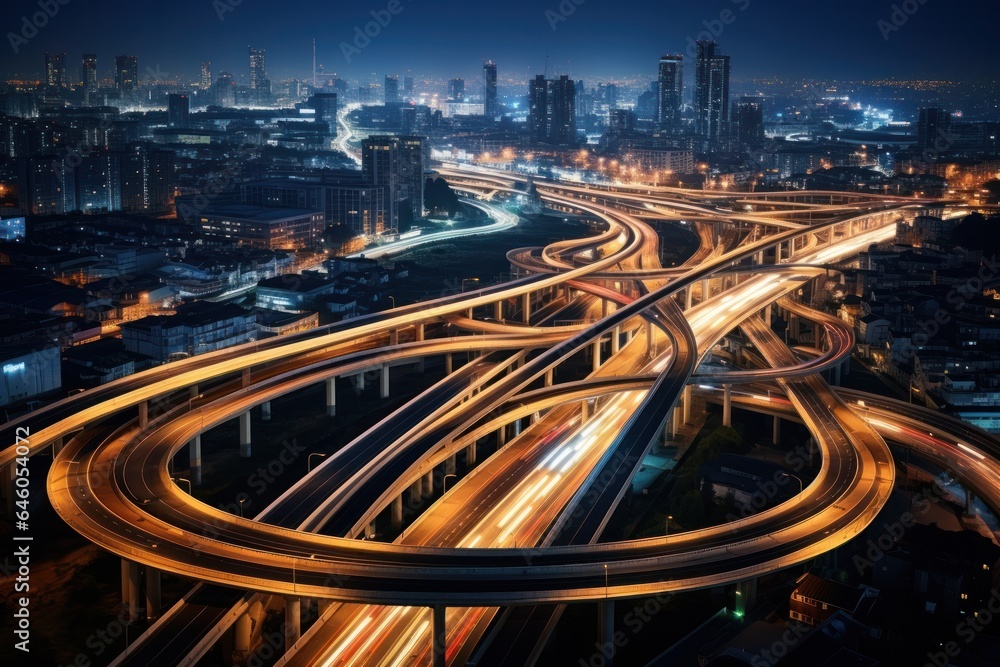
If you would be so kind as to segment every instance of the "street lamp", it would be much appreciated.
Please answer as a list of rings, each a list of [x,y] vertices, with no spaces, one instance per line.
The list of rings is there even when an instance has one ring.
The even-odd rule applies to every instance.
[[[238,500],[239,508],[239,512],[240,518],[244,518],[243,510],[243,506],[244,502],[248,499],[244,498],[239,498]]]
[[[461,285],[461,292],[464,293],[465,289],[466,283],[473,282],[478,283],[480,278],[476,277],[478,278],[466,278],[462,280]]]
[[[193,489],[191,481],[188,479],[179,477],[175,477],[171,479],[176,483],[181,482],[185,482],[188,486],[188,493],[193,496]]]
[[[799,482],[799,493],[802,494],[804,486],[802,479],[795,475],[790,473],[784,472],[780,472],[779,475],[781,477],[788,478],[792,478]]]
[[[307,460],[307,472],[311,472],[312,468],[312,461],[313,457],[318,457],[325,458],[328,454],[315,452],[308,455]]]
[[[387,298],[390,300],[392,309],[395,309],[396,307],[395,301],[393,296],[391,295],[387,295]]]
[[[671,514],[666,517],[665,526],[666,530],[665,531],[665,536],[669,536],[669,528],[670,522],[673,518]]]
[[[607,600],[609,596],[608,593],[609,586],[608,585],[608,568],[607,563],[603,565],[605,576],[605,585],[606,593],[605,597]]]
[[[198,400],[204,397],[204,393],[194,396],[190,397],[188,403],[188,412],[190,412],[194,409],[192,405],[194,400]]]

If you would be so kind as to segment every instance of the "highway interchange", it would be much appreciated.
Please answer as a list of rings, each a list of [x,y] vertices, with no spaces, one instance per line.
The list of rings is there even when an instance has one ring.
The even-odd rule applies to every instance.
[[[169,611],[115,664],[194,664],[228,628],[275,595],[285,599],[289,615],[298,614],[299,599],[320,599],[321,617],[300,640],[295,628],[283,664],[356,665],[465,664],[485,636],[497,633],[500,607],[627,598],[743,582],[811,559],[849,541],[872,522],[889,497],[896,473],[887,442],[914,432],[925,455],[939,458],[995,509],[999,498],[995,440],[967,425],[915,408],[898,410],[885,398],[847,394],[830,386],[820,373],[837,368],[852,353],[853,333],[842,322],[790,299],[836,263],[894,236],[896,221],[949,203],[834,193],[729,194],[538,181],[535,185],[545,207],[596,221],[602,230],[594,236],[509,252],[517,277],[507,283],[351,320],[334,326],[184,360],[66,399],[31,415],[32,449],[59,448],[48,479],[50,502],[66,522],[87,539],[133,563],[203,582]],[[815,479],[790,501],[723,526],[628,542],[598,542],[644,458],[669,425],[688,421],[695,398],[723,402],[726,422],[734,405],[803,422],[817,442],[823,461]],[[391,367],[444,357],[450,373],[316,467],[257,517],[238,517],[195,500],[173,481],[167,465],[187,448],[205,431],[298,389],[327,383],[328,409],[336,383],[374,378],[387,396]],[[440,173],[504,226],[513,216],[495,204],[523,196],[525,177],[446,165]],[[453,470],[459,455],[470,470],[389,543],[362,539],[378,516],[390,513],[396,526],[402,500],[432,496],[434,475]],[[698,234],[701,247],[680,267],[660,267],[657,233],[647,220],[682,220]],[[702,366],[722,339],[737,330],[752,344],[758,366],[721,372]],[[773,308],[816,325],[815,347],[791,349],[768,326]],[[501,446],[493,456],[479,461],[476,442],[495,436]],[[591,373],[571,378],[562,368],[586,355]],[[532,621],[536,636],[552,623],[544,613]],[[2,426],[9,442],[23,419]],[[9,464],[14,448],[0,452],[0,463]]]

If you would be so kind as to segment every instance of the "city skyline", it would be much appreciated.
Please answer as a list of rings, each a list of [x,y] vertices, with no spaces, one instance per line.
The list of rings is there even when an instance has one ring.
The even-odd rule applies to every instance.
[[[548,74],[569,74],[572,78],[656,75],[656,59],[665,53],[680,53],[693,63],[697,40],[714,38],[739,65],[733,79],[768,77],[854,79],[880,78],[890,70],[897,77],[974,80],[989,74],[991,46],[987,21],[969,21],[968,16],[995,17],[997,10],[964,0],[947,5],[914,3],[915,11],[852,0],[830,8],[761,6],[748,0],[731,0],[710,6],[686,6],[677,2],[656,9],[631,0],[613,5],[553,1],[550,6],[524,2],[508,2],[502,12],[450,2],[424,4],[392,3],[395,13],[380,5],[337,8],[304,1],[277,10],[220,0],[215,3],[192,3],[150,8],[138,24],[124,3],[110,2],[97,14],[70,3],[45,21],[31,21],[38,3],[20,2],[13,7],[6,37],[12,51],[5,51],[0,68],[6,77],[42,76],[44,51],[66,52],[68,64],[78,62],[81,54],[97,53],[101,78],[109,76],[114,56],[135,53],[143,64],[164,75],[196,79],[202,59],[213,61],[215,71],[245,72],[247,43],[267,51],[269,74],[274,79],[311,76],[312,38],[317,40],[317,64],[352,80],[380,80],[386,74],[416,71],[431,77],[466,76],[491,59],[501,64],[501,78],[528,79],[548,67]],[[98,30],[115,35],[111,41],[92,38]],[[384,22],[364,33],[367,23],[380,18]],[[153,40],[154,34],[172,34],[169,40]],[[78,68],[69,69],[70,80],[78,79]],[[318,31],[316,19],[331,17]]]

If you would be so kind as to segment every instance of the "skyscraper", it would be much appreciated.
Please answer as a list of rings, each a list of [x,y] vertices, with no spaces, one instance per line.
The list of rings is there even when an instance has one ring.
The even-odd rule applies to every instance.
[[[575,111],[576,83],[563,74],[559,79],[546,80],[544,75],[538,75],[529,82],[529,105],[528,128],[532,141],[564,146],[576,144],[576,115]]]
[[[733,125],[735,139],[742,147],[754,148],[763,144],[765,139],[763,117],[763,102],[760,98],[748,97],[741,97],[739,101],[733,104],[731,121]]]
[[[918,139],[917,148],[923,151],[934,151],[941,152],[946,151],[951,141],[948,137],[951,125],[951,113],[939,108],[921,108],[919,112],[918,127]]]
[[[325,127],[325,133],[329,136],[336,136],[337,132],[338,96],[336,93],[315,93],[310,99],[310,103],[315,112],[315,119],[317,123],[322,123]]]
[[[408,97],[413,95],[414,89],[414,77],[410,76],[404,76],[403,83],[403,93]]]
[[[252,99],[259,103],[268,101],[270,97],[270,82],[266,75],[265,58],[265,50],[249,47],[249,69],[250,73],[249,84]]]
[[[720,54],[716,43],[712,41],[698,41],[695,68],[696,89],[695,96],[696,125],[698,133],[712,143],[726,135],[726,117],[729,107],[730,57]]]
[[[497,66],[492,60],[485,62],[483,67],[484,79],[484,114],[487,122],[491,123],[497,120],[499,113],[497,95]]]
[[[464,79],[458,78],[450,80],[448,84],[448,101],[459,102],[464,100],[465,83]]]
[[[200,87],[204,90],[210,89],[212,85],[212,78],[211,61],[202,61],[201,66]]]
[[[235,84],[231,73],[225,72],[221,72],[214,85],[215,95],[215,103],[220,106],[225,107],[231,107],[235,105]]]
[[[399,78],[395,75],[386,75],[384,82],[384,104],[388,105],[391,104],[399,103],[400,99],[399,92]]]
[[[88,104],[93,103],[92,96],[96,94],[98,89],[97,54],[83,54],[81,62],[81,81],[85,95],[85,100]]]
[[[138,71],[137,56],[122,55],[115,58],[115,78],[116,86],[120,94],[128,94],[134,92],[138,84]]]
[[[170,94],[168,97],[168,127],[173,128],[188,128],[189,104],[189,100],[187,95],[181,94]]]
[[[67,84],[65,64],[66,58],[66,53],[52,53],[45,51],[45,65],[46,85],[53,88],[65,88]]]
[[[422,137],[381,135],[383,136],[371,136],[364,140],[362,147],[362,168],[366,181],[376,186],[388,186],[390,201],[390,213],[387,226],[391,229],[399,229],[399,214],[402,207],[406,207],[412,219],[422,218],[424,205],[424,143]]]
[[[665,55],[659,60],[658,83],[658,110],[657,119],[659,128],[663,130],[676,130],[679,124],[679,119],[683,98],[683,55]]]

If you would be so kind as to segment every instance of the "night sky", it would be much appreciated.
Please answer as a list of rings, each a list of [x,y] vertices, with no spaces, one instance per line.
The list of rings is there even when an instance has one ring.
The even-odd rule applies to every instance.
[[[914,13],[885,39],[878,21],[892,25],[893,2],[877,0],[808,1],[724,0],[697,2],[612,0],[561,0],[574,11],[560,22],[560,0],[489,0],[470,2],[430,0],[395,0],[403,10],[348,64],[338,45],[354,40],[354,28],[372,20],[371,10],[384,10],[391,0],[344,1],[186,0],[139,2],[132,0],[69,0],[15,56],[9,42],[0,48],[0,71],[7,75],[41,76],[44,50],[67,51],[71,78],[77,78],[81,52],[97,52],[101,77],[110,76],[115,54],[138,54],[141,73],[158,66],[160,72],[195,80],[201,60],[212,60],[214,74],[227,69],[245,81],[248,44],[267,49],[269,77],[309,76],[312,37],[317,37],[319,62],[347,79],[378,80],[385,74],[411,72],[419,77],[479,76],[481,60],[491,58],[499,62],[501,78],[521,79],[541,71],[548,53],[549,72],[570,73],[575,77],[607,79],[648,74],[652,79],[661,53],[688,51],[688,41],[714,21],[722,51],[732,56],[734,79],[761,77],[876,78],[936,78],[969,79],[995,74],[1000,55],[996,33],[1000,4],[993,0],[903,0]],[[21,17],[38,12],[38,0],[5,0],[3,31],[21,32]],[[728,26],[718,20],[724,10],[732,12]]]

